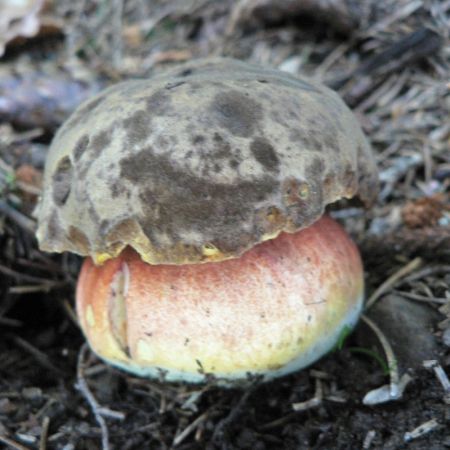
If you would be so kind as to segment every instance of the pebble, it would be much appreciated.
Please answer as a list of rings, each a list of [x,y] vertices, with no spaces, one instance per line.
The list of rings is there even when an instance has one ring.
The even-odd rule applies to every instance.
[[[433,334],[433,330],[439,320],[439,315],[432,307],[403,298],[397,295],[387,295],[376,303],[366,314],[375,321],[390,342],[400,367],[404,369],[421,367],[424,360],[436,359],[438,354],[438,342]],[[373,335],[367,332],[364,326],[358,328],[362,331],[357,334],[359,344],[363,347],[373,347]]]

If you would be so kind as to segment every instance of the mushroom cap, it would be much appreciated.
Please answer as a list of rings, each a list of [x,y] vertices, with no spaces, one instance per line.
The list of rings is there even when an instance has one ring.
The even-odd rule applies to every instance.
[[[327,205],[340,199],[358,196],[367,206],[373,202],[377,191],[377,174],[370,148],[355,117],[335,92],[312,80],[230,59],[215,58],[194,61],[148,80],[127,81],[113,86],[80,106],[57,133],[49,151],[44,177],[44,191],[37,213],[39,224],[37,235],[42,249],[49,251],[68,251],[91,256],[97,264],[116,256],[127,246],[134,248],[145,262],[155,264],[184,264],[223,260],[239,256],[258,243],[275,237],[283,231],[292,233],[309,226],[321,217]]]

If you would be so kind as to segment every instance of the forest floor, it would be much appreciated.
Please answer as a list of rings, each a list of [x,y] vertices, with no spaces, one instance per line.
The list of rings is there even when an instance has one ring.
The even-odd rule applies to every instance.
[[[0,47],[5,46],[0,69],[0,447],[19,449],[257,449],[416,449],[439,450],[450,447],[450,386],[446,373],[450,373],[450,57],[450,2],[438,0],[333,1],[209,0],[163,1],[109,0],[46,1],[43,10],[8,22],[13,2],[5,0],[0,8]],[[57,127],[83,99],[120,80],[149,76],[183,61],[213,55],[227,56],[310,76],[337,90],[359,119],[373,147],[380,173],[380,191],[376,205],[367,211],[349,204],[331,213],[347,228],[361,249],[365,267],[367,297],[373,305],[365,314],[381,329],[382,339],[363,320],[339,348],[304,371],[267,383],[240,389],[168,384],[136,378],[109,367],[87,350],[74,313],[74,291],[81,258],[73,255],[46,254],[38,249],[32,212],[39,194],[46,152]],[[399,399],[381,397],[388,387],[400,377]],[[34,36],[26,38],[13,35],[29,31],[34,18],[38,26]],[[386,360],[386,352],[395,354],[395,365]],[[366,393],[377,399],[368,405]]]

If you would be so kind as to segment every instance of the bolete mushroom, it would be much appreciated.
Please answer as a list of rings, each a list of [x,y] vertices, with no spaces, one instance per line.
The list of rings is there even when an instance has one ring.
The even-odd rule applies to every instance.
[[[77,310],[83,331],[96,354],[114,365],[142,376],[164,376],[168,380],[199,382],[210,376],[227,382],[244,379],[250,374],[270,379],[307,366],[331,349],[344,329],[355,325],[363,302],[363,270],[357,249],[342,227],[324,213],[327,205],[355,196],[369,206],[376,196],[377,176],[371,150],[353,114],[333,91],[311,80],[229,59],[218,58],[195,61],[148,80],[128,81],[115,85],[80,106],[58,132],[50,148],[45,171],[44,191],[38,211],[39,225],[37,235],[43,251],[70,251],[86,256],[77,286]]]

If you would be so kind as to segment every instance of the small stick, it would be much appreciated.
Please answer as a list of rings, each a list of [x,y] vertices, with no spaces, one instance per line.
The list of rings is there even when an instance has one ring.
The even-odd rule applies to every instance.
[[[296,413],[295,412],[291,412],[291,413],[264,424],[259,427],[259,429],[263,431],[268,430],[279,427],[283,425],[296,417]]]
[[[347,403],[347,399],[345,397],[337,395],[327,395],[325,399],[328,401],[330,401],[336,403],[340,403],[342,404]]]
[[[225,429],[238,417],[241,411],[248,399],[250,395],[254,390],[255,385],[251,385],[242,395],[239,400],[236,404],[231,410],[229,414],[217,424],[212,437],[212,442],[219,442],[221,439]]]
[[[113,33],[112,40],[112,45],[113,49],[112,54],[113,65],[115,69],[119,69],[121,65],[123,54],[123,38],[122,33]],[[114,28],[116,30],[123,30],[123,8],[124,10],[123,0],[114,0],[112,7],[113,15],[112,19]]]
[[[422,295],[404,291],[398,290],[394,290],[393,293],[394,293],[405,298],[413,300],[420,302],[435,303],[444,305],[448,303],[448,299],[444,298],[436,297],[430,297]]]
[[[404,435],[404,442],[409,442],[412,440],[422,436],[430,432],[439,426],[439,424],[436,419],[432,419],[422,424],[410,432],[406,432]]]
[[[367,302],[365,306],[365,310],[367,310],[385,293],[392,287],[402,278],[408,275],[415,270],[421,266],[422,262],[421,258],[417,257],[411,261],[406,265],[389,277],[385,282],[380,285],[370,297]]]
[[[25,230],[33,236],[36,230],[36,225],[35,221],[26,216],[22,213],[12,207],[4,200],[0,200],[0,212],[19,225],[23,229]]]
[[[425,27],[423,27],[412,32],[391,45],[383,51],[371,57],[361,64],[353,74],[361,76],[366,74],[379,73],[385,74],[390,73],[402,67],[407,67],[421,58],[437,52],[441,48],[442,42],[442,38],[434,31]]]
[[[53,280],[49,280],[44,278],[40,278],[35,276],[25,274],[0,264],[0,273],[2,273],[7,276],[13,278],[18,281],[23,281],[33,283],[50,283],[54,282]]]
[[[64,310],[67,314],[69,318],[78,329],[80,326],[78,319],[74,310],[68,299],[63,299],[62,302],[61,301]]]
[[[29,448],[24,446],[9,438],[5,436],[0,435],[0,442],[1,442],[11,447],[16,450],[29,450]]]
[[[293,411],[305,411],[317,407],[322,404],[323,397],[323,393],[322,382],[320,378],[315,378],[315,391],[314,396],[310,399],[303,402],[299,402],[292,404]]]
[[[101,408],[89,388],[86,380],[84,377],[84,361],[88,348],[87,343],[84,343],[79,352],[77,364],[77,378],[76,389],[82,394],[89,404],[97,422],[100,426],[101,432],[102,450],[110,450],[109,437],[109,431],[105,421],[100,412]]]
[[[106,407],[99,407],[98,412],[104,417],[106,417],[117,420],[123,420],[125,419],[125,415],[124,413],[120,411],[116,411]]]
[[[39,285],[34,285],[14,286],[8,289],[8,293],[11,294],[20,295],[33,293],[40,292],[48,293],[52,289],[59,286],[66,284],[65,282],[58,282],[45,282]]]
[[[450,273],[450,265],[436,265],[438,266],[427,267],[413,274],[412,274],[406,278],[405,279],[401,284],[405,282],[410,282],[427,277],[428,276],[438,274],[445,274]]]
[[[31,344],[23,339],[17,336],[13,336],[12,339],[17,346],[18,346],[34,357],[37,362],[44,368],[58,376],[62,376],[63,377],[67,375],[64,372],[53,364],[50,360],[47,355]]]
[[[23,322],[20,321],[15,319],[7,318],[9,317],[0,316],[0,325],[4,326],[15,327],[21,327],[23,326]]]
[[[430,369],[430,368],[434,370],[435,374],[442,386],[444,390],[444,402],[450,404],[450,381],[447,375],[442,367],[437,360],[427,360],[423,362],[424,368]]]
[[[400,254],[406,257],[412,257],[412,255],[420,254],[423,259],[434,261],[440,259],[448,261],[450,253],[450,236],[446,227],[436,227],[421,229],[408,229],[402,226],[399,230],[380,235],[372,235],[362,239],[360,245],[365,260],[385,262],[386,260],[393,259],[396,255]],[[427,270],[425,271],[432,270],[428,266]],[[404,280],[409,280],[409,277]]]
[[[399,377],[398,366],[397,361],[392,348],[388,340],[383,333],[376,323],[363,314],[362,319],[372,330],[375,334],[379,340],[382,346],[386,356],[388,364],[390,380],[390,397],[394,399],[399,397]]]
[[[39,446],[39,450],[46,450],[47,446],[48,433],[49,429],[50,419],[48,416],[45,416],[42,423],[42,430],[40,438]]]
[[[201,423],[207,418],[208,412],[205,412],[194,420],[194,421],[185,428],[182,432],[175,436],[175,437],[173,441],[173,447],[175,447],[182,443],[182,442],[193,430],[197,428],[200,423]]]
[[[309,372],[312,377],[314,378],[318,378],[324,380],[332,380],[333,378],[333,376],[323,371],[315,369],[311,369]]]
[[[370,448],[373,441],[376,435],[376,431],[375,430],[372,430],[368,431],[363,442],[363,447],[362,445],[363,450],[367,450]]]

